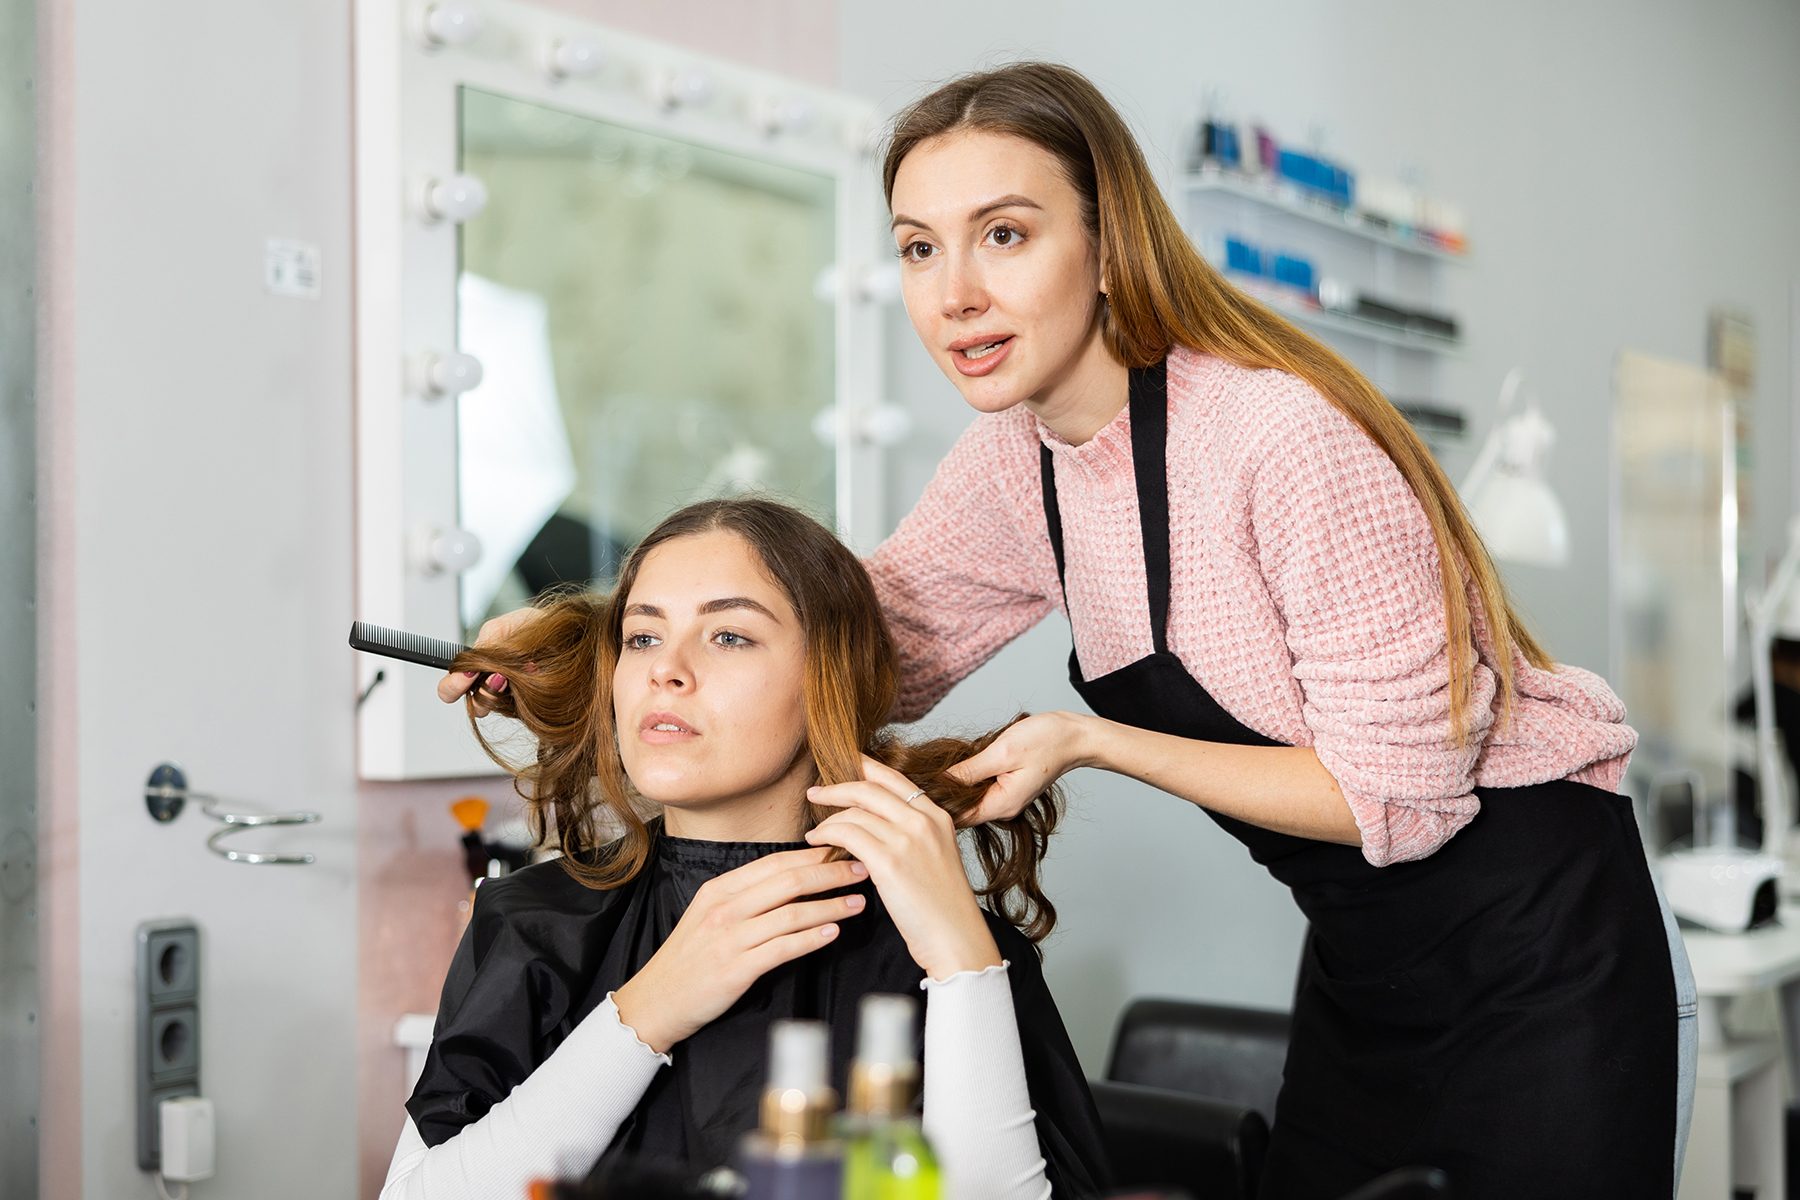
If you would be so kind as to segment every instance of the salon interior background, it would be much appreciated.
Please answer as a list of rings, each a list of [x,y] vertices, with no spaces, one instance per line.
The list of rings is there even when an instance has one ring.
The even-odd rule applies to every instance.
[[[353,754],[352,675],[341,641],[353,608],[352,19],[343,0],[146,7],[121,0],[4,1],[3,30],[36,30],[37,205],[0,199],[0,221],[17,246],[35,216],[39,325],[37,630],[0,620],[9,662],[36,669],[38,790],[4,792],[6,826],[36,835],[37,895],[5,897],[9,955],[35,935],[40,991],[26,1035],[7,1013],[5,1079],[27,1079],[33,1037],[45,1055],[36,1109],[45,1196],[150,1196],[132,1155],[132,929],[145,918],[189,913],[205,927],[212,977],[239,981],[207,1011],[206,1087],[220,1107],[220,1195],[370,1195],[401,1119],[394,1015],[430,1006],[454,930],[457,854],[442,811],[458,784],[358,784]],[[1011,56],[1059,58],[1090,74],[1126,111],[1171,186],[1204,95],[1214,88],[1283,131],[1322,130],[1337,156],[1375,171],[1412,167],[1471,214],[1473,263],[1445,283],[1471,340],[1444,380],[1481,435],[1505,370],[1521,363],[1535,380],[1562,436],[1550,474],[1571,515],[1574,561],[1563,571],[1508,570],[1522,605],[1559,658],[1607,669],[1609,371],[1621,347],[1701,363],[1709,309],[1741,309],[1757,328],[1754,562],[1769,561],[1795,506],[1791,285],[1800,276],[1799,7],[1784,0],[1474,4],[1005,3],[916,0],[900,8],[822,0],[556,0],[556,9],[858,95],[888,111],[937,78]],[[1098,1069],[1111,1022],[1128,997],[1156,992],[1280,1007],[1290,991],[1301,924],[1284,896],[1199,814],[1112,779],[1082,777],[1048,879],[1064,918],[1047,967],[1081,1053]],[[198,786],[324,814],[305,841],[321,863],[292,873],[238,869],[203,856],[198,818],[153,828],[140,803],[145,772],[168,758],[189,762]],[[889,519],[909,506],[968,412],[891,314],[888,395],[915,419],[890,481]],[[1061,622],[1028,635],[962,688],[936,719],[966,728],[1029,707],[1070,706]],[[269,235],[295,236],[322,248],[321,296],[297,302],[262,292],[262,252]],[[5,371],[7,434],[33,438],[22,372]],[[0,353],[33,353],[33,330],[11,320]],[[5,1194],[31,1175],[14,1148],[9,1137]],[[8,551],[6,605],[30,560]],[[24,283],[7,255],[9,301]]]

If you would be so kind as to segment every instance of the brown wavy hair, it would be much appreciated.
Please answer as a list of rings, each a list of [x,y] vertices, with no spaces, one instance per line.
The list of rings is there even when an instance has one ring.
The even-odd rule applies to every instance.
[[[1151,367],[1179,345],[1253,369],[1281,369],[1310,383],[1390,457],[1410,486],[1430,523],[1438,551],[1448,646],[1452,741],[1460,745],[1468,737],[1466,710],[1476,665],[1470,588],[1476,593],[1492,639],[1503,722],[1511,710],[1514,650],[1540,669],[1554,665],[1515,612],[1488,553],[1450,480],[1409,423],[1376,387],[1339,354],[1227,282],[1198,252],[1163,197],[1128,126],[1095,85],[1072,67],[1042,62],[1018,62],[993,70],[963,75],[940,86],[899,114],[892,127],[884,154],[883,185],[890,207],[895,179],[905,157],[923,142],[964,130],[1024,138],[1052,155],[1081,199],[1083,221],[1103,264],[1107,302],[1099,305],[1102,337],[1113,358],[1128,368]]]
[[[806,743],[819,784],[860,780],[864,753],[900,771],[960,823],[977,808],[987,782],[964,783],[950,776],[950,768],[988,746],[1001,730],[973,739],[945,737],[910,745],[883,728],[898,696],[898,658],[870,578],[860,561],[832,532],[795,508],[762,498],[732,498],[695,503],[665,518],[626,558],[613,594],[567,593],[542,601],[538,617],[505,642],[484,644],[457,655],[451,670],[502,673],[510,683],[494,710],[517,719],[536,740],[535,754],[525,763],[511,760],[470,717],[480,743],[494,761],[513,775],[536,840],[554,834],[569,874],[592,888],[616,888],[638,875],[652,850],[645,805],[626,776],[618,750],[611,680],[621,651],[624,606],[644,560],[659,545],[686,536],[726,530],[744,539],[795,609],[805,636]],[[1059,790],[1051,786],[1014,817],[965,829],[984,877],[975,892],[1035,942],[1052,930],[1056,914],[1039,881],[1039,868],[1063,809]],[[831,811],[808,805],[808,824],[815,824]]]

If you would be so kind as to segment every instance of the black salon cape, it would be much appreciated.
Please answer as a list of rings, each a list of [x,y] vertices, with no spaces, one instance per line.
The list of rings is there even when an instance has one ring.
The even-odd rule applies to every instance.
[[[654,825],[655,847],[641,874],[624,887],[602,891],[584,887],[553,861],[484,882],[445,982],[430,1053],[407,1108],[427,1145],[439,1145],[482,1116],[533,1071],[607,995],[631,978],[666,940],[702,882],[765,854],[805,844],[715,843],[662,836]],[[918,996],[923,976],[873,888],[865,882],[866,909],[840,923],[841,934],[826,947],[764,975],[728,1012],[673,1049],[673,1065],[660,1071],[601,1159],[603,1163],[620,1156],[708,1167],[729,1161],[743,1135],[754,1128],[766,1073],[769,1024],[779,1018],[822,1018],[831,1026],[832,1084],[844,1094],[860,997],[873,991]],[[1039,1143],[1056,1196],[1097,1196],[1105,1190],[1107,1170],[1099,1121],[1084,1076],[1029,942],[1011,924],[987,915],[1008,970]]]

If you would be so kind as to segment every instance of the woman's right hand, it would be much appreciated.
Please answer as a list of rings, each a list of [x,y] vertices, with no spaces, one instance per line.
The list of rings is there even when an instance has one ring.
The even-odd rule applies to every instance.
[[[503,676],[494,673],[481,680],[476,672],[447,672],[438,682],[437,693],[444,703],[453,703],[467,696],[477,716],[485,716],[490,712],[498,693],[505,690],[507,683]],[[527,606],[501,615],[484,622],[477,634],[476,647],[504,641],[527,627],[543,615],[539,609]]]
[[[703,883],[667,941],[613,997],[620,1019],[656,1052],[663,1053],[727,1011],[757,979],[772,969],[830,943],[838,934],[838,921],[862,912],[867,901],[859,894],[811,900],[801,898],[854,885],[867,877],[867,867],[850,860],[826,861],[834,848],[824,847],[771,854]]]

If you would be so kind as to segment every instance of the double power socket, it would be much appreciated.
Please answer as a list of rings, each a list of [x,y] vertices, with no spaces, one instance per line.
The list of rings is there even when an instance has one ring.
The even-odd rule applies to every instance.
[[[197,925],[189,919],[148,921],[137,926],[137,1093],[138,1166],[147,1172],[163,1169],[159,1107],[163,1101],[200,1094],[201,1057],[199,1008],[200,940]]]

